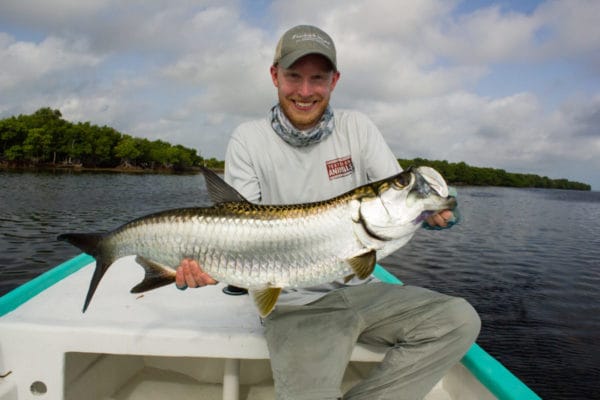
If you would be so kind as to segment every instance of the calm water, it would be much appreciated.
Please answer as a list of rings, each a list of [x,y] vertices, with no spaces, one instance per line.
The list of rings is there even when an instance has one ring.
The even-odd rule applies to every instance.
[[[383,264],[405,282],[465,297],[475,306],[483,319],[483,329],[477,342],[545,399],[591,399],[600,396],[600,236],[600,193],[498,188],[459,188],[459,204],[463,219],[461,224],[448,231],[421,231],[406,247],[384,260]],[[209,204],[202,177],[197,175],[47,174],[0,172],[0,295],[80,252],[75,247],[54,241],[57,234],[69,231],[95,231],[111,229],[131,218],[168,208]]]

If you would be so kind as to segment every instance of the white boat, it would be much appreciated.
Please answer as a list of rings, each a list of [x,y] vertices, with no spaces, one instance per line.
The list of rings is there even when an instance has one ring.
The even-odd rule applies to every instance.
[[[170,286],[139,295],[130,294],[129,289],[142,279],[143,270],[134,264],[133,257],[122,258],[108,271],[97,291],[93,302],[85,314],[80,311],[95,263],[90,256],[83,254],[62,264],[0,298],[0,400],[48,400],[63,399],[84,400],[221,399],[274,399],[274,393],[267,348],[259,318],[249,296],[229,296],[222,293],[222,285],[181,292]],[[460,363],[454,366],[427,396],[427,400],[465,400],[476,399],[527,400],[540,398],[498,362],[475,344]],[[382,359],[383,354],[361,345],[356,345],[343,382],[344,390],[352,386],[374,365]],[[378,265],[375,274],[379,279],[392,283],[401,283]]]

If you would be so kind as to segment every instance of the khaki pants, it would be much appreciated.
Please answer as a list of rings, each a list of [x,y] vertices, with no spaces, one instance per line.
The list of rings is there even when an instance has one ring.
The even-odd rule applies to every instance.
[[[343,399],[403,399],[422,399],[453,364],[460,360],[475,340],[480,330],[480,320],[476,312],[464,299],[448,296],[422,288],[381,283],[376,283],[337,290],[312,303],[302,306],[278,306],[265,321],[265,332],[269,348],[277,399],[336,399],[342,397],[340,385],[352,351],[356,341],[387,348],[386,356],[379,366],[375,367],[369,376],[346,393]]]

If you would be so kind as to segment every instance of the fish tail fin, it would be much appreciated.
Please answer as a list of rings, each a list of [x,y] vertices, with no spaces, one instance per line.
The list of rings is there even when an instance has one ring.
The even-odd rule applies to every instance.
[[[107,257],[101,250],[100,244],[105,235],[96,233],[86,234],[71,233],[59,235],[57,239],[61,241],[65,241],[79,248],[84,252],[93,256],[96,261],[96,267],[87,293],[82,312],[86,311],[100,281],[107,270],[114,261],[111,257]]]
[[[96,256],[96,267],[87,293],[82,312],[85,313],[97,288],[100,281],[110,266],[113,262],[113,260],[105,261],[102,256]]]
[[[94,233],[68,233],[66,234],[62,234],[57,237],[57,240],[61,241],[65,241],[77,247],[84,252],[91,255],[95,257],[99,250],[99,244],[104,237],[104,234]]]
[[[139,293],[147,291],[173,283],[175,280],[176,271],[171,268],[140,256],[136,256],[136,262],[142,266],[145,271],[145,275],[142,281],[131,289],[131,293]]]

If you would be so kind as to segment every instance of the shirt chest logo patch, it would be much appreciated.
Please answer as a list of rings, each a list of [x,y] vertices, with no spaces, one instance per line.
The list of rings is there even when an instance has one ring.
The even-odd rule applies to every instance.
[[[354,171],[354,166],[352,160],[350,156],[338,158],[326,162],[326,166],[328,174],[330,180],[336,179],[352,174]]]

